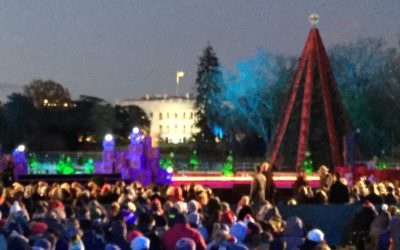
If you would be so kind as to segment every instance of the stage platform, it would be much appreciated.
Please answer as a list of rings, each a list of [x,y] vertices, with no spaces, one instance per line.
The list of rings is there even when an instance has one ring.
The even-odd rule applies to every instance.
[[[194,183],[199,184],[205,187],[223,189],[231,189],[235,186],[250,186],[252,179],[252,172],[241,172],[231,177],[223,176],[218,172],[181,172],[175,174],[172,178],[173,185],[177,186]],[[86,182],[94,178],[100,178],[107,182],[111,182],[113,183],[121,179],[120,174],[111,174],[93,175],[85,174],[65,175],[43,174],[35,174],[31,175],[20,175],[18,182],[27,183],[40,181],[53,182],[71,182],[75,181],[82,182]],[[290,189],[297,178],[297,174],[293,172],[276,172],[273,177],[275,185],[279,189]],[[312,187],[316,188],[319,184],[319,176],[315,175],[310,175],[305,177]]]
[[[251,185],[253,172],[240,172],[233,176],[229,177],[223,176],[218,172],[192,172],[188,173],[179,173],[174,175],[172,179],[175,186],[176,185],[196,183],[206,187],[215,188],[231,188],[236,185]],[[277,188],[282,189],[290,189],[297,178],[297,173],[291,172],[275,172],[273,178],[274,182]],[[306,178],[306,179],[314,189],[319,186],[319,175],[309,175]]]
[[[114,183],[117,181],[121,180],[121,175],[119,174],[100,174],[102,175],[94,174],[73,174],[69,175],[49,174],[32,174],[28,175],[20,175],[17,181],[26,184],[33,182],[43,181],[51,183],[58,182],[75,182],[75,181],[83,183],[87,182],[93,179],[100,178],[108,182]]]

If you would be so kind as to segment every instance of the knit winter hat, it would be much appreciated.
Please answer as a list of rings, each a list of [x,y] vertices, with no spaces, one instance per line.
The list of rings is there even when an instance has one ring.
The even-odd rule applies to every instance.
[[[120,250],[122,249],[118,246],[114,244],[108,244],[105,246],[105,250]]]
[[[239,243],[240,242],[243,242],[247,234],[247,228],[245,224],[243,222],[239,221],[238,223],[232,225],[230,231],[231,235],[237,239]]]
[[[128,210],[122,210],[122,216],[124,220],[127,225],[131,225],[135,223],[136,219],[137,219],[136,216],[132,211]]]
[[[143,236],[143,235],[140,231],[136,230],[131,230],[133,231],[129,231],[126,236],[126,240],[129,242],[130,242],[135,239],[135,238],[139,236]]]
[[[244,219],[243,221],[246,226],[249,224],[247,223],[254,223],[255,222],[251,215],[249,214],[247,214]]]
[[[197,213],[190,213],[188,216],[188,218],[189,224],[194,225],[199,225],[200,223],[200,215]]]
[[[180,238],[176,243],[176,249],[180,249],[189,250],[196,249],[196,245],[194,241],[192,239],[183,237],[184,238]]]
[[[314,229],[310,231],[309,231],[307,235],[307,239],[314,242],[319,243],[323,242],[324,240],[324,233],[319,229]]]
[[[43,234],[46,230],[47,230],[48,226],[46,223],[42,222],[36,222],[32,225],[31,230],[31,235]]]
[[[34,244],[33,248],[37,248],[47,250],[51,249],[51,244],[49,240],[42,238],[44,239],[39,239],[34,242]]]
[[[146,237],[142,236],[138,236],[132,241],[130,246],[131,248],[131,250],[145,250],[149,249],[150,245],[150,240]]]
[[[198,211],[198,208],[197,201],[193,200],[190,200],[188,204],[188,213],[194,213]]]

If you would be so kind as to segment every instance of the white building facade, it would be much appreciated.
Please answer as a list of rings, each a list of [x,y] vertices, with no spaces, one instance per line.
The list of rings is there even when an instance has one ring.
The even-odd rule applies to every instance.
[[[150,134],[153,138],[157,138],[161,141],[171,143],[185,143],[192,139],[193,135],[199,131],[195,125],[196,121],[194,104],[195,102],[193,96],[188,94],[185,96],[172,96],[162,95],[151,96],[147,95],[143,98],[131,100],[124,100],[118,104],[122,106],[130,106],[134,105],[140,107],[146,114],[150,121]]]

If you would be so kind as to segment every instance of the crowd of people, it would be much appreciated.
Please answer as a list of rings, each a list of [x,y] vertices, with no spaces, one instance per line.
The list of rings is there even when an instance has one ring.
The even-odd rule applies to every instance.
[[[290,205],[302,204],[357,203],[363,204],[362,209],[355,216],[352,224],[350,240],[354,249],[400,249],[400,213],[397,207],[400,188],[392,183],[372,183],[363,178],[351,187],[347,186],[346,181],[337,174],[333,175],[324,166],[320,170],[321,179],[320,188],[313,190],[301,174],[293,186],[293,195],[289,200],[277,201],[271,172],[265,164],[257,167],[249,195],[242,196],[237,204],[228,204],[223,197],[216,196],[212,190],[195,184],[180,187],[151,185],[145,188],[139,182],[127,183],[122,181],[112,184],[99,179],[83,184],[77,182],[69,183],[48,183],[43,181],[26,185],[15,182],[10,186],[5,185],[1,186],[0,210],[1,214],[0,227],[0,249],[71,250],[98,250],[102,249],[143,250],[151,249],[180,250],[204,249],[217,250],[253,249],[260,250],[298,250],[331,249],[327,243],[323,231],[305,223],[298,217],[283,218],[275,202]]]

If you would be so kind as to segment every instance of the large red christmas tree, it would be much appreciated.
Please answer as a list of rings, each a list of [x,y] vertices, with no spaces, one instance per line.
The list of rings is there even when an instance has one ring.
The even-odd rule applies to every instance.
[[[270,163],[279,169],[294,170],[298,171],[305,160],[307,151],[311,154],[311,158],[314,163],[314,168],[322,164],[330,166],[340,166],[345,164],[346,160],[346,143],[345,137],[351,133],[351,126],[342,103],[341,98],[331,68],[328,57],[317,28],[313,27],[310,31],[306,44],[299,62],[294,81],[292,85],[288,100],[281,119],[278,124],[272,143],[272,150],[270,154]]]

